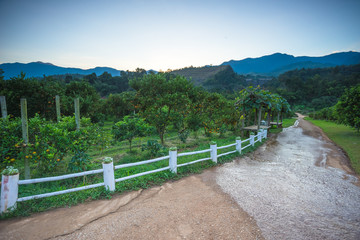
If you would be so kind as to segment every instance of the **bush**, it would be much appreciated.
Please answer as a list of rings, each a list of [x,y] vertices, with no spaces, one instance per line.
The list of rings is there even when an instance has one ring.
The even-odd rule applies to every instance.
[[[142,151],[146,151],[146,150],[150,152],[152,158],[153,157],[160,155],[165,155],[160,153],[161,150],[165,150],[165,146],[164,148],[157,140],[148,140],[147,143],[142,145]]]

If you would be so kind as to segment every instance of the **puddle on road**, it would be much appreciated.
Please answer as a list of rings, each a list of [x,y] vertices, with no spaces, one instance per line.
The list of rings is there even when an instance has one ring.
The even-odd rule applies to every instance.
[[[216,180],[220,187],[236,201],[240,207],[254,217],[263,234],[266,239],[360,239],[360,212],[359,208],[360,188],[351,183],[357,180],[354,176],[348,175],[341,170],[329,167],[324,168],[326,161],[326,155],[329,150],[324,148],[322,141],[309,136],[304,135],[301,128],[291,127],[280,133],[274,143],[269,141],[255,153],[239,160],[225,165],[218,169]],[[314,165],[320,158],[320,166]]]

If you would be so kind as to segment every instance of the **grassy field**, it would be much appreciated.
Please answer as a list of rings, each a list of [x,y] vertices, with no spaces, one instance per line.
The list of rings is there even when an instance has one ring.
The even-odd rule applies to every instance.
[[[314,120],[308,117],[304,119],[311,122],[315,125],[320,127],[324,131],[328,137],[344,150],[345,150],[349,157],[353,168],[357,174],[360,174],[360,134],[356,132],[353,128],[344,125],[340,125],[333,122],[322,120]]]
[[[286,128],[291,126],[294,125],[294,124],[296,120],[296,118],[286,118],[288,119],[283,119],[283,128]],[[282,128],[277,128],[276,126],[272,126],[272,128],[270,128],[270,133],[278,133],[282,131]]]

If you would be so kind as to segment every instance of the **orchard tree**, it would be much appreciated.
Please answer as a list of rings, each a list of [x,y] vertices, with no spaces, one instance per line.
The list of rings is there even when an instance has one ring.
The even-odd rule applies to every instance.
[[[129,115],[124,117],[123,121],[120,121],[116,123],[113,127],[113,132],[115,140],[121,141],[125,140],[129,140],[130,150],[131,151],[132,142],[135,137],[143,137],[147,135],[149,133],[150,127],[145,121],[146,120],[142,119],[135,115]]]
[[[186,116],[191,105],[191,101],[189,97],[190,93],[193,89],[193,85],[186,78],[179,76],[175,76],[164,73],[159,73],[157,74],[151,74],[145,75],[141,78],[134,79],[130,81],[130,86],[136,90],[135,100],[134,101],[135,111],[138,111],[140,115],[144,117],[149,123],[155,127],[158,133],[162,144],[164,144],[164,135],[169,125],[177,121],[178,112]]]
[[[111,116],[115,116],[117,119],[121,119],[121,118],[134,112],[134,108],[133,103],[135,95],[135,91],[128,91],[118,94],[110,94],[105,103],[106,108],[103,109],[104,113]]]

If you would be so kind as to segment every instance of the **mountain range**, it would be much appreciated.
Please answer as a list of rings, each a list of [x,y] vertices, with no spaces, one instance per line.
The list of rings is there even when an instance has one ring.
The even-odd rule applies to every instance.
[[[27,64],[21,63],[10,63],[0,64],[0,69],[4,70],[4,79],[9,79],[12,77],[18,76],[22,72],[26,74],[26,77],[41,77],[44,75],[48,76],[52,75],[75,74],[88,75],[96,72],[96,75],[100,75],[106,72],[110,73],[113,76],[120,76],[120,71],[116,69],[107,67],[97,67],[85,70],[78,68],[66,68],[57,66],[50,63],[36,62],[32,62]]]
[[[340,65],[354,65],[360,63],[360,52],[344,52],[336,53],[320,57],[311,57],[305,56],[295,57],[291,55],[278,53],[257,58],[248,58],[241,60],[233,60],[225,62],[220,65],[230,65],[236,73],[241,74],[249,74],[271,76],[277,76],[285,72],[296,69],[309,68],[321,68],[332,67]]]
[[[226,65],[231,66],[236,73],[246,75],[246,74],[270,76],[277,76],[285,72],[296,69],[309,68],[320,68],[331,67],[341,65],[349,65],[360,64],[360,52],[344,52],[336,53],[320,57],[311,57],[305,56],[297,57],[287,54],[277,53],[257,58],[248,58],[241,60],[232,60],[223,63],[219,66]],[[120,70],[107,67],[98,67],[90,69],[70,68],[59,67],[50,63],[37,62],[25,63],[8,63],[0,64],[0,68],[4,71],[3,75],[5,79],[17,76],[22,72],[26,73],[26,77],[41,77],[44,75],[50,76],[51,75],[76,74],[87,75],[93,73],[100,75],[105,72],[109,73],[113,76],[120,76]],[[191,73],[190,68],[188,68],[187,72]],[[213,70],[213,68],[205,67],[205,68]]]

